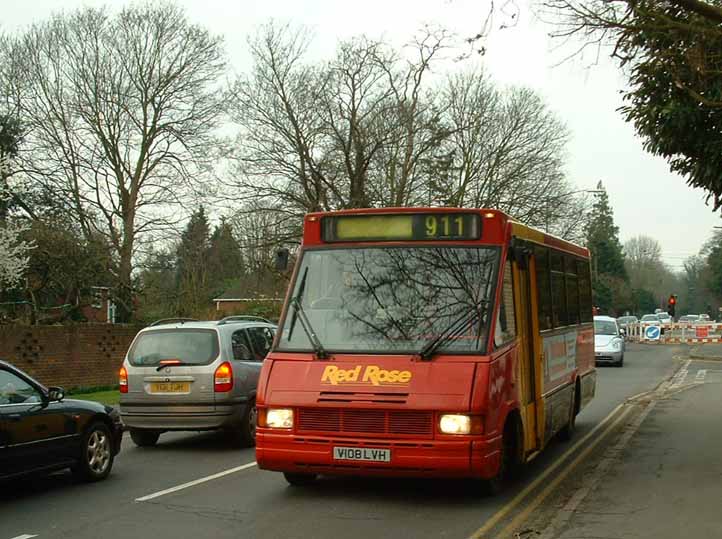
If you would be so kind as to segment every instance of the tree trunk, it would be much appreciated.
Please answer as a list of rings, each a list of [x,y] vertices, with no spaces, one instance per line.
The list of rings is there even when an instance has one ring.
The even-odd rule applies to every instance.
[[[116,294],[116,301],[117,305],[116,314],[116,322],[121,323],[128,323],[132,321],[134,308],[133,307],[132,280],[132,258],[134,238],[132,231],[133,227],[132,223],[126,223],[122,246],[119,254],[120,256],[118,272],[118,280]]]

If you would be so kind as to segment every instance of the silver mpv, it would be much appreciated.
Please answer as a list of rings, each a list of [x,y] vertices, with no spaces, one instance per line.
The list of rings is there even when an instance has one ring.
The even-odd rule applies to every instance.
[[[198,321],[186,319],[161,320],[140,331],[133,341],[127,353],[120,372],[120,415],[136,446],[150,446],[156,443],[161,433],[168,431],[199,431],[225,429],[242,445],[253,446],[255,439],[256,416],[255,397],[261,365],[273,341],[277,326],[260,317],[233,316],[219,321]]]

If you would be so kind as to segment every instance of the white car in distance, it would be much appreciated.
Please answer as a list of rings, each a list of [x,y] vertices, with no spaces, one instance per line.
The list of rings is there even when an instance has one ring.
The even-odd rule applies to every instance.
[[[623,335],[617,323],[616,319],[606,316],[594,316],[595,342],[595,361],[599,364],[612,364],[618,367],[623,367],[624,359],[625,344]]]
[[[662,322],[658,314],[646,314],[641,317],[640,323],[644,325],[662,325]]]

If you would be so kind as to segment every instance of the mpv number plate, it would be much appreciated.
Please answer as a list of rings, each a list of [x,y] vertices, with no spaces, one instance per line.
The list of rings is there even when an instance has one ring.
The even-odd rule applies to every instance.
[[[159,383],[151,383],[150,386],[151,393],[190,393],[190,382],[161,382]]]
[[[333,447],[333,459],[338,460],[368,461],[377,462],[391,462],[391,450],[387,449],[348,447]]]

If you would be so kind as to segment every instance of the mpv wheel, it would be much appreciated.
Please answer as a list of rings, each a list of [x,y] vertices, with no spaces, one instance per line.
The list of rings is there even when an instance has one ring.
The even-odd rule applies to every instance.
[[[106,478],[109,474],[112,468],[114,457],[112,450],[112,444],[110,430],[103,422],[97,422],[92,424],[86,431],[83,437],[81,449],[81,453],[78,464],[72,468],[73,473],[79,478],[86,481],[98,481]]]
[[[257,420],[257,410],[255,401],[251,401],[243,415],[240,424],[234,433],[235,437],[239,444],[245,447],[253,447],[255,444],[255,440]]]
[[[157,431],[145,430],[131,429],[130,434],[133,441],[138,447],[145,447],[154,446],[157,442],[161,433]]]

